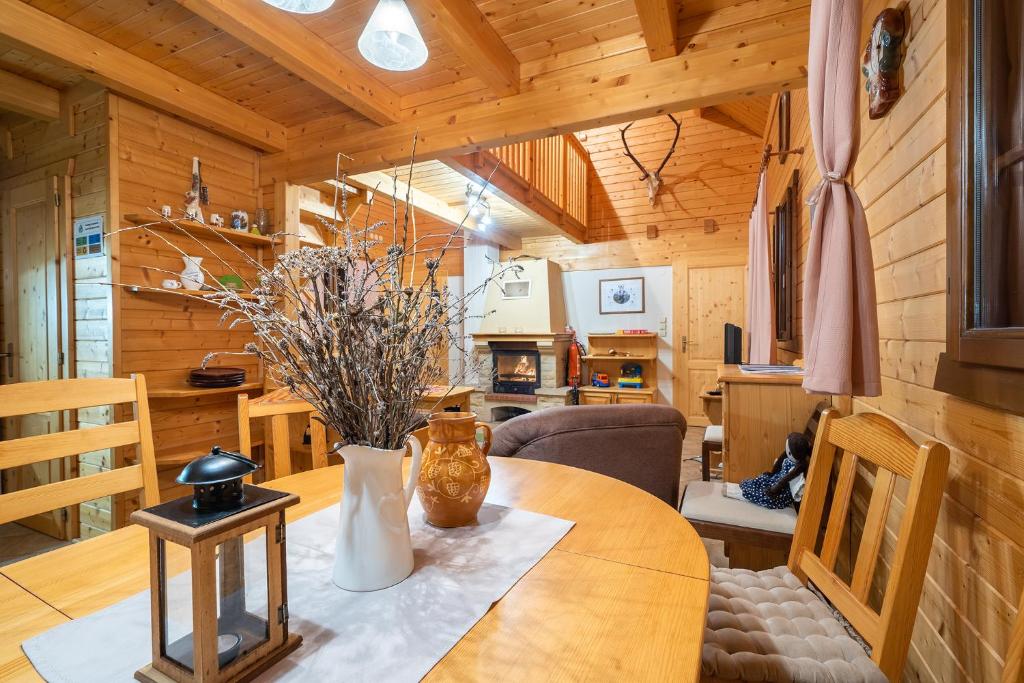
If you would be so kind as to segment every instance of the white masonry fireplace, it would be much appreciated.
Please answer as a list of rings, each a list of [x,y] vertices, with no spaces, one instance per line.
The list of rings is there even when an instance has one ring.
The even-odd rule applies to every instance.
[[[523,268],[519,274],[506,273],[504,277],[489,284],[484,295],[486,316],[477,332],[472,335],[474,356],[480,368],[479,381],[471,399],[473,409],[483,421],[495,423],[532,411],[566,404],[569,389],[566,384],[565,363],[571,335],[565,332],[566,318],[559,266],[546,259],[523,259],[516,262]]]

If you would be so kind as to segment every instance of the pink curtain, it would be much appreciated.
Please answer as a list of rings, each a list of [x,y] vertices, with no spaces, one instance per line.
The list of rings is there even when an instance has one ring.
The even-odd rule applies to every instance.
[[[756,203],[750,218],[748,234],[748,275],[746,309],[746,324],[749,334],[749,362],[756,364],[767,364],[776,362],[776,354],[773,293],[770,260],[769,230],[768,225],[766,199],[766,177],[763,171],[759,179]]]
[[[881,394],[878,329],[873,266],[867,225],[862,204],[847,179],[859,145],[858,112],[861,0],[812,0],[808,84],[809,115],[818,169],[823,180],[810,199],[812,220],[804,282],[803,329],[805,360],[804,388],[810,392],[875,396]]]

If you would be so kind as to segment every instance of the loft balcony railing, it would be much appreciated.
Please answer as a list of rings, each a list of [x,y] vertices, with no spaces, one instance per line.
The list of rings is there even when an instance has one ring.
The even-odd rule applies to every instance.
[[[459,157],[453,161],[467,171],[472,178],[490,179],[490,183],[504,198],[537,215],[555,226],[567,237],[576,242],[586,242],[587,228],[589,178],[591,166],[590,155],[574,135],[563,135],[511,144]]]

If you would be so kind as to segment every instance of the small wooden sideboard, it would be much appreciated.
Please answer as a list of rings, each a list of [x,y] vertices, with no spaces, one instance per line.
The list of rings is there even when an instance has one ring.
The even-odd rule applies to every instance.
[[[589,352],[583,359],[586,364],[586,371],[580,391],[580,405],[632,404],[648,404],[657,402],[657,335],[653,333],[631,334],[612,333],[606,334],[588,334]],[[634,363],[641,367],[643,383],[638,387],[619,387],[617,381],[621,366],[626,363]],[[610,387],[596,387],[591,384],[591,375],[594,371],[608,374]]]
[[[786,374],[751,374],[742,372],[738,365],[719,365],[718,379],[722,392],[723,458],[723,479],[728,482],[737,482],[768,470],[784,448],[786,438],[790,432],[803,432],[809,419],[818,403],[830,398],[819,394],[808,394],[802,387],[803,376]]]

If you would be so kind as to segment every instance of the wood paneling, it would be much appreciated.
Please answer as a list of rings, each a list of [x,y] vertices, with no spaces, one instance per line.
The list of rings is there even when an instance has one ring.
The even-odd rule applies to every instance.
[[[108,115],[106,94],[96,86],[73,87],[65,96],[75,134],[69,136],[65,121],[45,121],[23,118],[10,122],[11,157],[0,159],[0,186],[20,184],[29,179],[40,179],[68,174],[69,162],[73,162],[70,201],[72,218],[103,213],[110,229],[110,217],[107,212],[108,192]],[[74,357],[75,375],[79,377],[111,377],[111,313],[110,262],[109,249],[107,257],[82,259],[75,262],[74,324],[75,340]],[[109,517],[110,499],[104,498],[80,505],[80,534],[85,538],[110,529]],[[109,470],[112,464],[110,448],[79,453],[79,475],[84,476]],[[108,424],[112,418],[109,407],[79,410],[78,421],[83,426]]]
[[[209,186],[210,205],[202,207],[208,219],[213,211],[229,218],[232,209],[243,209],[253,215],[258,203],[257,169],[259,152],[133,102],[117,97],[111,125],[117,127],[116,180],[118,195],[117,225],[125,225],[125,214],[149,214],[166,203],[179,212],[190,181],[193,155],[201,158],[204,183]],[[245,326],[228,331],[220,322],[221,311],[214,305],[158,294],[134,294],[122,289],[118,293],[117,354],[114,371],[117,376],[144,372],[152,387],[183,380],[189,368],[198,367],[207,353],[215,351],[239,352],[253,337]],[[201,244],[187,236],[170,231],[129,230],[119,234],[118,284],[158,287],[164,278],[176,279],[184,264],[176,248],[204,259],[203,266],[215,275],[227,274],[229,265],[247,278],[254,270],[233,247],[212,239],[203,239]],[[233,393],[214,397],[151,400],[157,461],[191,450],[196,457],[215,444],[228,448],[237,447],[237,423]],[[232,355],[213,364],[244,367],[252,379],[261,372],[254,358]],[[166,491],[181,465],[178,461],[172,468],[161,470],[161,485]],[[260,247],[243,243],[237,246],[251,258],[260,257]]]
[[[998,681],[1024,582],[1024,528],[1019,517],[1024,501],[1024,418],[968,402],[932,389],[938,355],[945,347],[945,196],[946,4],[944,0],[911,0],[906,11],[910,20],[903,77],[905,93],[886,117],[871,122],[861,97],[861,148],[852,178],[868,213],[879,303],[883,388],[881,397],[853,400],[853,410],[879,412],[895,419],[917,442],[935,438],[951,446],[950,472],[936,530],[904,679],[911,681]],[[811,155],[790,158],[783,168],[774,160],[769,172],[769,207],[778,202],[794,168],[800,168],[806,193],[820,179]],[[908,491],[898,485],[881,548],[880,576],[886,574],[893,560],[894,537]],[[793,92],[793,142],[811,149],[806,117],[806,93]],[[801,222],[796,278],[802,282],[809,226],[806,209]],[[870,0],[864,3],[864,28],[887,3]],[[803,341],[781,350],[784,358],[798,357]],[[859,528],[868,503],[861,495],[854,524]]]

